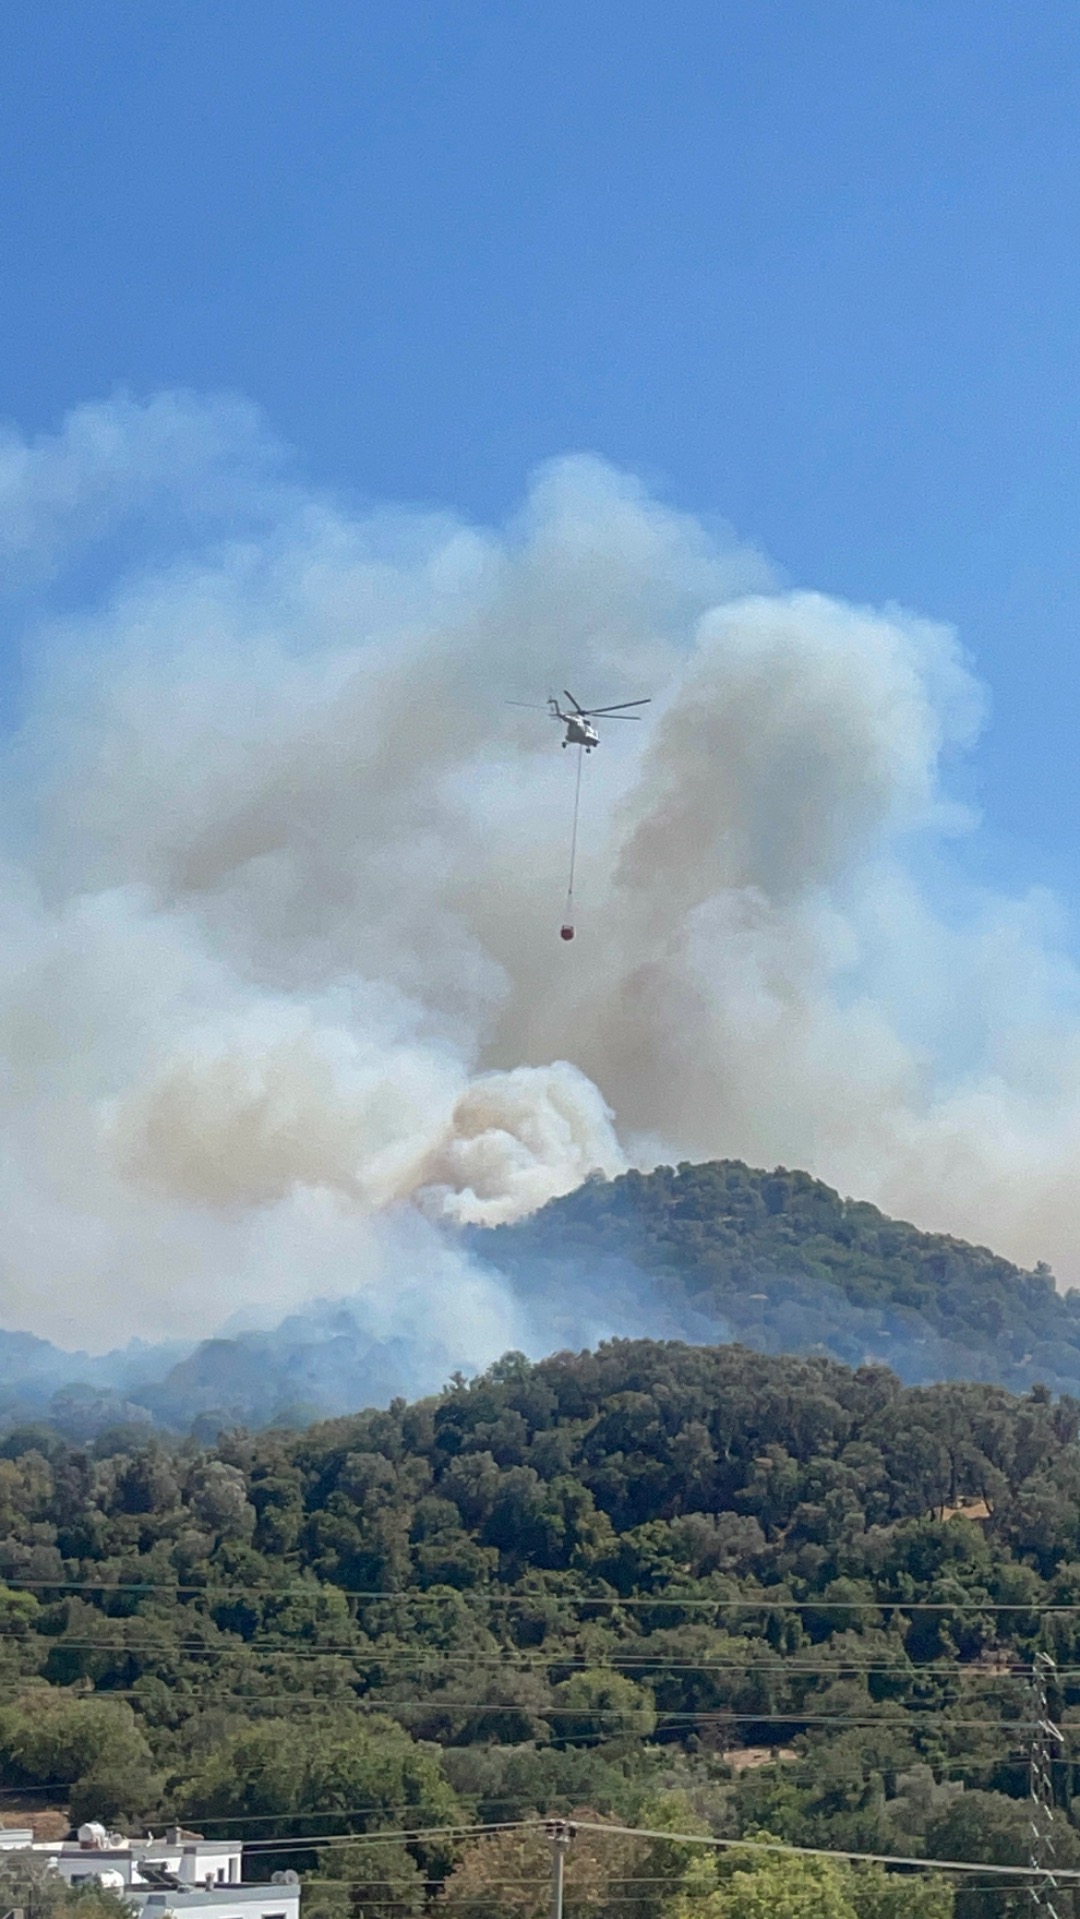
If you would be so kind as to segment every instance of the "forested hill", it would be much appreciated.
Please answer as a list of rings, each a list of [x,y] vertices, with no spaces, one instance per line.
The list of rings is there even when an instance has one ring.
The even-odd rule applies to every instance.
[[[290,1835],[289,1846],[248,1861],[266,1875],[289,1865],[311,1873],[306,1919],[543,1918],[545,1856],[513,1835],[470,1837],[470,1826],[581,1809],[619,1824],[744,1836],[764,1829],[799,1844],[947,1860],[1026,1861],[1031,1662],[1043,1650],[1059,1664],[1050,1704],[1065,1739],[1054,1765],[1060,1867],[1080,1866],[1080,1807],[1074,1774],[1080,1715],[1080,1405],[985,1386],[904,1387],[885,1370],[657,1342],[621,1342],[533,1365],[518,1356],[433,1398],[290,1433],[234,1434],[215,1448],[114,1432],[83,1448],[31,1429],[0,1442],[0,1782],[14,1823],[44,1808],[139,1828],[178,1818],[211,1834]],[[723,1863],[627,1840],[571,1859],[569,1919],[720,1919],[785,1910],[835,1919],[949,1919],[949,1888],[867,1872],[822,1886],[770,1883],[740,1903]],[[955,1919],[1009,1919],[1031,1910],[1028,1890],[992,1879],[960,1894]],[[321,1847],[326,1835],[417,1831],[411,1844]],[[1076,1919],[1078,1903],[1066,1889],[1057,1911]]]
[[[595,1180],[513,1226],[467,1232],[463,1243],[484,1269],[483,1284],[505,1294],[518,1343],[537,1356],[560,1349],[577,1350],[609,1337],[673,1338],[708,1344],[727,1340],[772,1353],[825,1353],[849,1364],[886,1363],[909,1384],[952,1378],[1000,1383],[1022,1393],[1035,1383],[1080,1395],[1080,1293],[1059,1294],[1046,1268],[1025,1272],[983,1248],[892,1220],[867,1203],[846,1199],[803,1172],[754,1170],[734,1160]],[[0,1432],[28,1419],[49,1418],[67,1438],[84,1440],[121,1419],[209,1437],[233,1425],[298,1424],[438,1387],[459,1365],[468,1371],[470,1329],[463,1315],[459,1353],[428,1346],[419,1320],[411,1337],[380,1335],[363,1293],[306,1307],[269,1331],[208,1339],[187,1353],[166,1347],[134,1347],[99,1358],[68,1354],[24,1334],[0,1332]]]
[[[554,1332],[590,1311],[598,1328],[732,1339],[769,1352],[825,1351],[851,1364],[882,1360],[911,1383],[950,1377],[1001,1382],[1018,1391],[1039,1380],[1059,1391],[1080,1391],[1080,1292],[1058,1293],[1047,1267],[1027,1273],[986,1249],[890,1219],[869,1203],[846,1199],[805,1172],[754,1170],[736,1160],[595,1179],[519,1224],[474,1232],[469,1240],[476,1253],[505,1273],[520,1294],[546,1309]]]

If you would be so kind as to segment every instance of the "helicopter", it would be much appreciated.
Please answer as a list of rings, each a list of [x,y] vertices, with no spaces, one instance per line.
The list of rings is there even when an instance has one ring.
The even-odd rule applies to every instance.
[[[561,744],[563,748],[574,745],[578,747],[577,757],[568,885],[560,937],[565,943],[575,940],[574,906],[574,884],[583,760],[599,743],[599,735],[593,721],[603,719],[640,719],[640,714],[628,710],[652,703],[648,697],[618,703],[602,708],[584,708],[567,688],[562,694],[569,703],[571,711],[564,711],[553,694],[548,697],[547,712],[566,729]],[[511,701],[510,705],[525,706],[529,703]],[[540,711],[545,709],[529,705],[529,710]]]
[[[566,727],[566,732],[561,744],[563,748],[576,744],[589,754],[599,743],[599,734],[591,721],[595,719],[640,719],[640,715],[630,713],[624,709],[652,703],[649,699],[640,699],[621,703],[601,709],[584,709],[568,690],[564,689],[563,696],[569,701],[572,711],[564,712],[555,696],[548,696],[548,713]]]

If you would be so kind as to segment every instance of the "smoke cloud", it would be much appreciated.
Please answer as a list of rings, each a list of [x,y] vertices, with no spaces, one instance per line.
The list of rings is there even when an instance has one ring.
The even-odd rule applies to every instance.
[[[407,1294],[419,1315],[471,1314],[476,1361],[513,1342],[513,1312],[423,1223],[510,1221],[599,1170],[720,1154],[800,1166],[928,1227],[956,1231],[1079,1280],[1080,980],[1053,900],[981,892],[962,878],[963,840],[977,825],[948,795],[948,768],[977,738],[983,699],[952,632],[929,621],[779,588],[755,552],[653,501],[636,481],[589,457],[542,468],[519,515],[495,531],[434,514],[361,508],[299,485],[256,415],[241,404],[168,396],[81,408],[52,439],[0,441],[9,645],[23,663],[8,740],[0,879],[0,1320],[98,1348],[126,1334],[198,1336],[248,1306],[282,1313],[314,1296]],[[511,706],[566,686],[597,704],[654,695],[642,725],[610,724],[584,771],[575,943],[559,942],[575,770],[548,717]]]

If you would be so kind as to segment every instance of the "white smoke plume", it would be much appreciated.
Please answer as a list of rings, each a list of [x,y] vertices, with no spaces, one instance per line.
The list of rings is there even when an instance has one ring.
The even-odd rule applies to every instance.
[[[168,396],[79,409],[53,439],[0,442],[9,635],[26,667],[9,743],[0,881],[0,1322],[98,1346],[129,1333],[199,1335],[248,1304],[282,1311],[314,1295],[393,1287],[393,1222],[410,1201],[432,1220],[499,1222],[630,1161],[725,1155],[803,1166],[924,1226],[957,1231],[1079,1279],[1080,982],[1051,900],[982,895],[961,881],[962,836],[975,824],[947,795],[948,759],[973,744],[982,700],[951,633],[926,621],[775,587],[759,555],[651,500],[637,483],[592,458],[565,459],[538,473],[522,512],[503,530],[478,530],[441,515],[363,509],[299,486],[253,413],[238,404]],[[610,725],[584,771],[576,942],[560,943],[574,767],[548,717],[508,706],[568,686],[592,703],[655,695],[642,725]],[[475,1358],[492,1357],[514,1328],[473,1276],[460,1308],[476,1317]],[[923,878],[937,867],[951,878],[948,917]]]

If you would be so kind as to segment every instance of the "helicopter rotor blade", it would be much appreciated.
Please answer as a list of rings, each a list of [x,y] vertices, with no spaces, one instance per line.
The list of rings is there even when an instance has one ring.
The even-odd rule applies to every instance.
[[[575,710],[579,714],[583,714],[585,709],[581,708],[579,704],[574,697],[568,690],[564,688],[564,695],[571,703]]]
[[[537,711],[547,713],[551,716],[549,707],[531,703],[512,701],[506,701],[505,704],[523,710]]]
[[[606,708],[596,709],[578,709],[589,717],[602,717],[616,715],[625,709],[651,703],[651,699],[645,698],[615,704]]]
[[[643,717],[642,715],[614,712],[598,715],[585,715],[582,717],[600,717],[604,718],[605,722],[612,719],[617,720],[623,720],[640,723]]]

